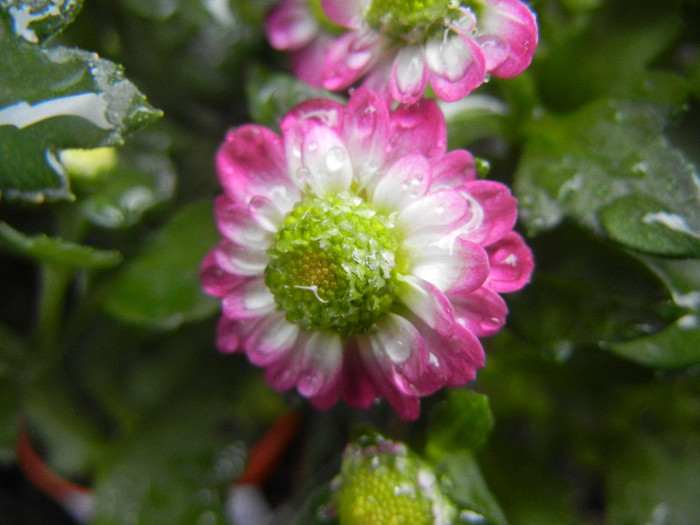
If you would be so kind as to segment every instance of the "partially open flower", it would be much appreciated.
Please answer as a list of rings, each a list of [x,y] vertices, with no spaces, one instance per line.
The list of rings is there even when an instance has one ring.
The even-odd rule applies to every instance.
[[[345,105],[326,99],[309,100],[296,107],[281,121],[282,137],[258,125],[245,125],[229,133],[217,156],[217,166],[224,193],[216,202],[216,218],[224,240],[205,259],[201,274],[206,291],[222,299],[223,310],[218,341],[221,351],[244,351],[254,364],[265,367],[267,381],[279,391],[295,387],[317,407],[328,408],[341,397],[351,406],[368,407],[378,397],[386,398],[405,419],[417,418],[420,398],[444,386],[460,386],[472,380],[485,359],[478,337],[494,334],[503,325],[507,309],[499,293],[520,289],[528,280],[533,266],[531,254],[520,236],[512,231],[516,218],[516,202],[504,184],[477,179],[473,157],[463,149],[447,153],[444,117],[432,99],[390,111],[381,96],[360,88]]]
[[[267,25],[270,42],[279,49],[296,50],[286,42],[306,42],[305,52],[294,54],[294,71],[307,82],[333,90],[343,90],[364,78],[365,85],[402,103],[412,103],[422,97],[428,82],[438,98],[447,101],[459,100],[481,85],[489,75],[504,78],[515,77],[530,65],[537,44],[538,32],[534,14],[522,1],[514,0],[320,0],[323,13],[316,17],[312,8],[319,0],[283,0],[269,18],[275,23]],[[324,31],[316,20],[325,17],[346,30],[338,37]]]

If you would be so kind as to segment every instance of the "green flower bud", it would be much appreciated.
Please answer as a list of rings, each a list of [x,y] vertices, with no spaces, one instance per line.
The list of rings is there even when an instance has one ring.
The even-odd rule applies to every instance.
[[[456,509],[443,494],[432,468],[411,452],[403,444],[377,436],[362,438],[359,444],[349,444],[345,451],[340,475],[333,482],[335,509],[341,525],[446,525],[452,522],[456,514]]]

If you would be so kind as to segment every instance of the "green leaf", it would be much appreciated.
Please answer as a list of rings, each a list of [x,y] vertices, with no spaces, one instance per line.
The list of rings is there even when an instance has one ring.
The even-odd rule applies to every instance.
[[[700,364],[700,317],[696,314],[688,314],[678,319],[675,323],[656,334],[631,341],[610,344],[607,348],[618,355],[647,366],[668,369],[681,369]]]
[[[143,95],[125,78],[121,67],[92,53],[72,48],[56,47],[44,49],[12,34],[0,24],[0,55],[3,65],[3,82],[0,88],[0,197],[34,202],[73,199],[65,171],[57,158],[60,150],[68,148],[91,148],[122,143],[124,135],[145,125],[159,117],[161,113],[150,106]]]
[[[633,249],[674,256],[696,251],[696,239],[700,231],[700,187],[697,183],[697,172],[678,150],[674,149],[663,136],[664,117],[657,105],[612,101],[603,101],[586,107],[576,113],[559,117],[550,116],[535,126],[516,175],[515,188],[522,207],[521,218],[532,235],[554,227],[567,217],[600,235],[607,233],[618,242]],[[624,224],[624,216],[631,213],[635,219]],[[668,233],[674,234],[664,241],[659,238]]]
[[[150,239],[143,251],[123,268],[106,289],[103,298],[104,307],[114,317],[126,322],[162,329],[172,329],[186,322],[203,318],[211,314],[216,310],[218,302],[203,293],[197,272],[205,255],[219,240],[212,218],[212,208],[210,202],[200,202],[181,209],[164,228]]]
[[[646,261],[649,267],[659,275],[666,284],[677,306],[684,309],[684,313],[672,324],[660,332],[628,342],[620,342],[606,346],[612,352],[645,365],[666,369],[681,369],[700,364],[700,260],[666,260],[650,257]]]
[[[0,18],[4,18],[11,23],[14,34],[32,43],[39,43],[59,32],[73,21],[82,8],[83,0],[0,0]]]
[[[495,525],[507,525],[506,517],[488,487],[476,460],[468,451],[446,455],[436,468],[444,493],[461,509],[458,523],[469,523]]]
[[[0,222],[0,246],[26,257],[42,262],[70,268],[82,268],[103,269],[115,266],[121,262],[121,254],[115,250],[101,250],[88,246],[74,243],[42,234],[34,236],[28,236],[16,230],[4,222]]]
[[[476,450],[485,442],[493,427],[493,416],[490,409],[487,396],[462,389],[455,389],[450,391],[448,398],[435,408],[428,435],[428,440],[426,446],[426,454],[434,460],[438,460],[448,453],[471,450]]]
[[[635,195],[629,195],[616,200],[611,204],[601,209],[600,215],[603,227],[610,238],[629,247],[650,253],[669,256],[700,256],[700,235],[691,230],[685,218],[672,212],[666,211],[666,206],[647,196]]]

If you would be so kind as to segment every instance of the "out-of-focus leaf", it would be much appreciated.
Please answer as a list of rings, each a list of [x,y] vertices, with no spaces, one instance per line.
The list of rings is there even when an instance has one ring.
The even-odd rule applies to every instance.
[[[0,222],[0,245],[18,254],[44,263],[48,263],[71,268],[87,268],[102,269],[116,266],[122,259],[120,252],[113,250],[101,250],[41,234],[34,236],[28,236],[18,231],[5,223]]]
[[[607,481],[608,503],[607,522],[625,524],[649,523],[654,524],[694,525],[700,513],[700,500],[697,496],[698,479],[697,474],[700,470],[700,438],[697,432],[689,432],[681,429],[675,439],[657,440],[640,434],[627,442],[623,450],[611,462]]]
[[[121,67],[92,53],[67,47],[42,48],[14,35],[0,22],[0,54],[3,63],[2,84],[0,88],[0,197],[35,202],[73,198],[65,171],[57,158],[59,151],[66,148],[88,148],[122,143],[124,135],[141,127],[160,116],[160,112],[152,108],[134,85],[125,78]]]
[[[469,452],[461,452],[448,455],[435,467],[444,492],[457,506],[460,511],[457,523],[493,525],[506,525],[507,521],[505,515],[487,486],[477,462],[473,455]]]
[[[200,523],[224,524],[222,499],[227,487],[241,475],[247,460],[247,445],[284,407],[278,395],[263,386],[260,375],[244,368],[237,357],[220,355],[208,346],[201,347],[201,333],[184,331],[185,335],[172,336],[176,341],[163,341],[158,351],[167,354],[169,346],[176,345],[176,358],[130,353],[117,366],[117,374],[123,382],[124,396],[136,418],[134,424],[117,435],[94,471],[97,524],[147,523],[151,525],[188,525]],[[110,373],[110,361],[102,358],[102,374]],[[134,359],[147,367],[143,372],[134,372]],[[171,368],[177,377],[174,381],[166,376]],[[149,371],[153,373],[152,385],[148,377]]]
[[[605,2],[604,7],[589,15],[578,14],[568,19],[555,21],[556,27],[549,29],[545,20],[542,35],[547,50],[539,55],[540,60],[536,63],[538,82],[541,93],[548,107],[554,108],[558,111],[570,111],[598,98],[614,96],[628,96],[644,78],[647,69],[671,44],[682,28],[682,21],[672,9],[660,10],[656,4],[615,0]],[[574,0],[566,0],[570,7],[579,7],[585,2]],[[622,17],[625,21],[624,25],[616,22]]]
[[[435,408],[429,430],[426,451],[427,456],[437,461],[447,454],[462,451],[477,450],[486,440],[493,426],[493,417],[491,413],[487,396],[463,389],[455,389],[449,392],[448,398]]]
[[[73,21],[82,8],[83,0],[0,0],[0,18],[4,18],[11,24],[13,33],[31,43],[39,43],[59,32]]]
[[[571,218],[599,235],[607,230],[614,239],[633,249],[666,255],[677,255],[695,251],[694,238],[700,233],[700,187],[696,170],[662,135],[664,119],[657,106],[614,101],[607,101],[588,106],[577,113],[560,117],[549,117],[537,124],[526,146],[523,159],[516,175],[515,188],[522,206],[521,218],[530,232],[536,234],[556,226],[565,218]],[[638,219],[622,226],[620,217],[627,213]],[[659,238],[661,230],[677,235],[661,242]],[[608,215],[600,217],[606,207]],[[648,206],[653,199],[653,209]]]
[[[106,228],[123,228],[131,226],[141,221],[144,214],[173,197],[175,191],[176,175],[172,163],[165,152],[157,136],[143,133],[126,145],[116,150],[116,160],[113,166],[88,180],[73,180],[76,193],[80,195],[78,205],[83,216],[93,224]],[[62,162],[65,155],[61,155]]]
[[[538,267],[529,286],[508,298],[510,309],[509,324],[521,337],[563,359],[578,345],[597,345],[601,342],[626,341],[645,336],[663,329],[684,313],[683,309],[674,306],[671,292],[665,282],[639,260],[609,243],[602,242],[574,227],[563,227],[534,239],[532,246],[538,257]]]
[[[677,306],[686,312],[670,326],[655,334],[630,341],[611,344],[606,348],[619,355],[648,366],[670,369],[681,369],[700,364],[700,260],[695,259],[681,260],[671,260],[650,257],[646,261],[649,267],[661,277],[668,287]]]
[[[689,314],[679,319],[672,325],[655,334],[630,341],[614,343],[607,346],[613,352],[626,358],[648,366],[670,369],[686,368],[700,363],[700,317],[696,314]]]
[[[341,100],[338,96],[322,89],[317,89],[287,74],[268,72],[259,67],[252,70],[246,89],[250,113],[254,121],[262,125],[273,128],[278,128],[280,119],[290,110],[299,103],[310,98],[328,98]]]
[[[181,209],[164,228],[152,237],[142,252],[125,266],[106,289],[103,298],[104,307],[114,317],[127,322],[162,329],[172,329],[186,322],[206,317],[216,310],[218,302],[203,293],[199,279],[199,267],[205,255],[219,240],[214,226],[211,205],[207,202],[200,202]]]

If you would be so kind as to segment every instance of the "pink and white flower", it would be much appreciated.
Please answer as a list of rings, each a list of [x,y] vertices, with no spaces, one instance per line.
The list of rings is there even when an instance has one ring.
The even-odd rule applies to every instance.
[[[296,75],[315,86],[335,90],[343,90],[363,79],[365,85],[402,103],[413,103],[420,99],[429,83],[437,97],[445,101],[460,100],[482,84],[489,74],[501,78],[512,78],[526,69],[531,62],[538,40],[538,33],[535,16],[526,4],[518,0],[428,0],[421,2],[386,0],[319,0],[326,18],[345,30],[339,37],[323,31],[309,5],[313,0],[283,0],[268,19],[268,35],[272,45],[278,49],[294,51],[293,64]]]
[[[446,386],[461,386],[475,378],[476,370],[484,366],[484,353],[478,338],[496,333],[504,324],[507,308],[499,293],[520,289],[529,279],[533,266],[531,253],[520,236],[512,230],[516,219],[516,202],[504,184],[477,179],[473,156],[465,150],[446,152],[446,126],[435,101],[426,99],[390,111],[383,97],[363,87],[352,95],[347,105],[324,99],[309,100],[296,107],[281,121],[281,136],[259,125],[245,125],[229,132],[217,155],[217,167],[224,194],[216,199],[215,214],[223,240],[207,255],[200,274],[206,291],[222,300],[223,314],[219,325],[218,346],[224,352],[245,352],[252,363],[265,368],[267,382],[280,391],[294,387],[319,409],[328,408],[342,398],[351,406],[367,408],[378,398],[386,398],[404,419],[419,417],[420,398]]]

